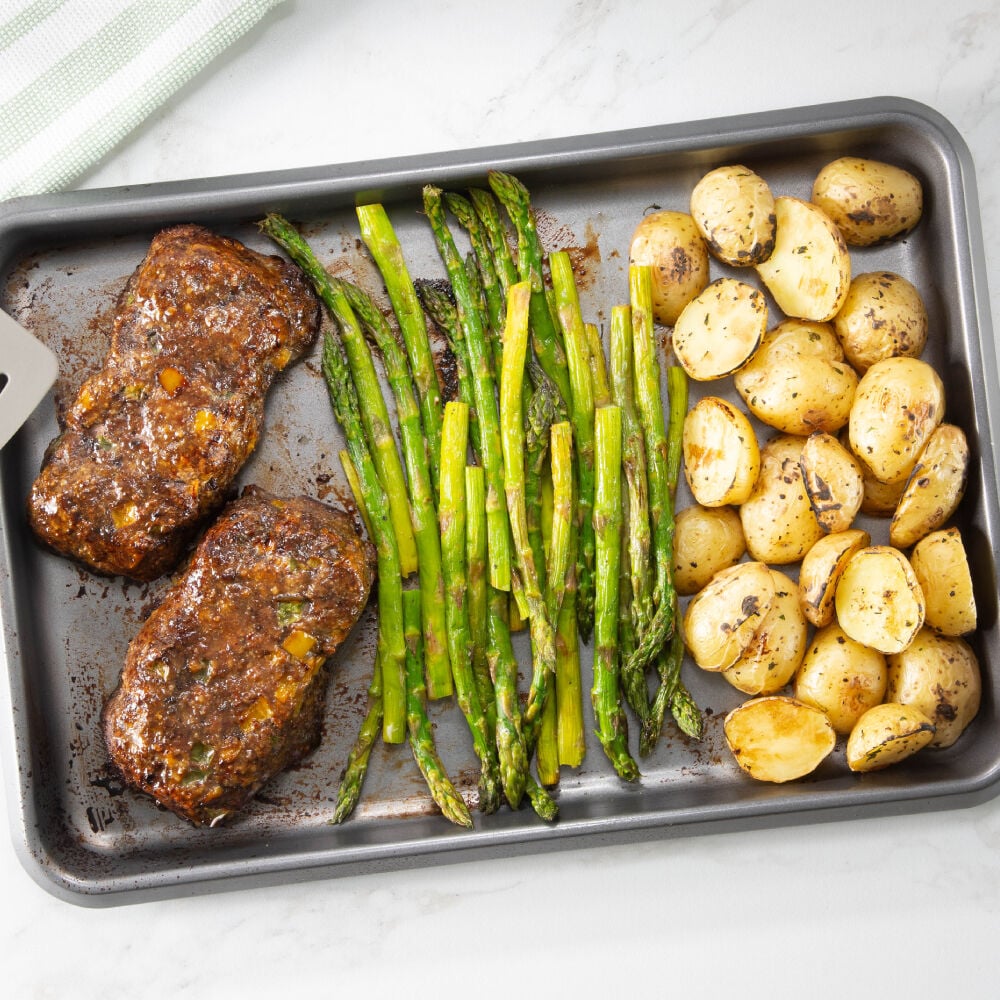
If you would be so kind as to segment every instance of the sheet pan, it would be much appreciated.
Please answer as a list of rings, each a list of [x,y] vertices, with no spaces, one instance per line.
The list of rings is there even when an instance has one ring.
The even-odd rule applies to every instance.
[[[957,130],[930,108],[893,97],[620,132],[314,169],[17,199],[0,205],[0,305],[56,351],[62,367],[53,393],[0,455],[0,638],[7,677],[0,681],[0,736],[13,839],[25,867],[46,889],[76,904],[105,905],[238,887],[690,834],[964,806],[996,794],[1000,767],[996,561],[999,525],[996,450],[998,392],[973,163]],[[889,268],[911,279],[925,296],[932,330],[926,356],[943,372],[949,417],[969,434],[974,468],[957,518],[971,554],[981,623],[972,641],[983,670],[985,691],[980,716],[952,749],[922,754],[884,773],[854,776],[844,764],[843,743],[811,778],[781,786],[754,783],[738,771],[722,741],[721,718],[741,697],[721,680],[685,665],[685,678],[707,717],[705,739],[695,744],[668,725],[636,786],[619,782],[593,738],[582,768],[565,772],[558,790],[560,819],[546,826],[527,808],[476,817],[473,831],[457,830],[437,815],[407,748],[376,748],[361,803],[349,823],[329,825],[339,776],[363,710],[374,645],[374,617],[369,611],[334,660],[322,746],[303,765],[271,781],[244,816],[220,829],[196,830],[121,786],[108,769],[99,729],[100,706],[115,685],[127,644],[165,587],[98,578],[39,548],[27,531],[23,503],[59,417],[82,378],[101,363],[115,298],[157,229],[175,222],[200,222],[263,250],[273,249],[254,227],[265,211],[279,210],[300,225],[326,265],[377,292],[381,286],[358,238],[354,204],[376,198],[386,203],[416,277],[444,276],[418,197],[424,182],[456,189],[482,182],[491,166],[513,171],[530,187],[547,249],[570,248],[580,272],[582,305],[588,318],[607,325],[611,306],[627,300],[627,247],[634,225],[651,206],[686,209],[691,188],[705,169],[740,161],[761,172],[776,192],[808,197],[812,179],[825,162],[843,153],[887,159],[915,172],[925,185],[925,218],[909,237],[891,246],[853,251],[855,271]],[[239,482],[342,502],[347,492],[336,456],[341,444],[313,355],[284,374],[269,398],[265,433]],[[463,793],[475,797],[475,763],[457,708],[436,702],[431,710],[443,758]],[[517,637],[524,678],[529,656],[524,636]],[[583,648],[584,684],[589,687],[591,650]]]

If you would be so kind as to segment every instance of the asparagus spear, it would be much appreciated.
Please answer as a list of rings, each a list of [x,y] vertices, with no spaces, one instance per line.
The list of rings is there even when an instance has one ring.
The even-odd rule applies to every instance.
[[[531,290],[529,282],[520,282],[511,287],[507,303],[500,399],[504,481],[510,526],[520,585],[528,608],[533,660],[533,675],[524,714],[525,730],[529,748],[533,745],[538,719],[546,698],[555,665],[555,633],[547,613],[532,549],[528,538],[525,499],[524,430],[521,398],[528,333],[528,312]]]
[[[491,171],[488,176],[490,187],[509,215],[518,235],[518,271],[520,280],[531,282],[530,324],[534,351],[545,371],[555,383],[567,404],[571,401],[571,388],[565,353],[545,295],[542,249],[538,238],[534,213],[531,207],[529,192],[515,176],[498,171]]]
[[[467,599],[465,475],[468,437],[468,406],[460,400],[446,403],[442,428],[442,460],[438,509],[442,546],[442,559],[446,592],[446,614],[450,658],[457,701],[471,732],[474,749],[480,761],[479,804],[481,811],[489,813],[499,808],[500,796],[499,763],[495,744],[490,737],[485,709],[480,700],[472,666],[472,644]]]
[[[398,545],[402,572],[405,577],[416,571],[418,560],[405,479],[392,430],[389,415],[369,348],[356,317],[343,292],[338,289],[307,243],[287,220],[272,212],[260,224],[261,230],[283,248],[309,278],[314,288],[336,322],[361,403],[360,415],[379,477],[387,494],[393,526]]]
[[[578,542],[578,531],[573,512],[575,493],[571,427],[566,421],[554,424],[551,433],[551,465],[553,488],[553,512],[548,571],[549,583],[547,598],[550,620],[555,622],[556,634],[555,696],[557,717],[557,741],[560,765],[575,767],[583,762],[586,742],[583,707],[583,692],[577,623],[576,551]]]
[[[358,501],[367,510],[377,555],[378,575],[378,661],[381,666],[381,682],[383,701],[383,739],[388,743],[399,743],[405,739],[405,646],[402,617],[402,581],[397,544],[391,521],[389,506],[366,442],[358,410],[359,402],[342,346],[334,335],[327,333],[323,340],[322,369],[334,412],[344,431],[348,452],[357,473],[361,491]]]
[[[621,411],[623,437],[622,454],[627,493],[627,558],[622,561],[629,574],[630,616],[629,641],[621,663],[621,683],[626,699],[640,721],[646,719],[650,708],[644,670],[633,665],[631,658],[635,647],[635,634],[647,631],[652,619],[652,581],[650,559],[651,544],[646,456],[642,427],[636,407],[635,400],[631,309],[627,306],[615,306],[611,314],[610,345],[612,398]]]
[[[376,654],[372,676],[368,690],[368,707],[357,736],[350,752],[338,789],[337,801],[331,823],[339,824],[348,818],[357,804],[367,770],[371,752],[382,726],[383,709],[381,664]]]
[[[417,548],[419,584],[423,626],[423,657],[427,672],[427,690],[431,700],[451,696],[453,688],[448,654],[444,610],[444,583],[442,575],[440,537],[428,465],[426,444],[406,357],[385,318],[368,295],[355,285],[339,279],[332,279],[333,287],[342,292],[368,334],[375,342],[383,358],[389,384],[395,399],[402,449],[406,467],[414,536]]]
[[[418,280],[415,285],[420,301],[431,320],[444,334],[455,362],[459,399],[470,407],[470,438],[476,455],[482,454],[479,424],[476,414],[474,393],[468,355],[455,304],[437,282]]]
[[[357,472],[347,450],[343,449],[339,453],[339,458],[347,480],[356,502],[356,506],[369,536],[373,538],[373,528],[367,510],[361,501],[357,499],[361,496],[361,487]]]
[[[487,657],[495,688],[496,708],[496,742],[498,751],[500,774],[505,797],[512,808],[517,810],[523,796],[528,775],[529,760],[522,727],[522,718],[517,689],[518,663],[513,649],[507,620],[509,595],[489,586],[487,616]]]
[[[499,372],[502,361],[502,346],[500,342],[500,333],[503,329],[505,293],[501,286],[496,270],[487,235],[471,202],[459,194],[449,192],[443,195],[445,204],[469,235],[484,301],[494,359],[494,369]]]
[[[637,639],[637,646],[625,670],[643,671],[655,658],[671,635],[674,626],[676,598],[671,577],[674,526],[667,439],[660,392],[660,370],[655,347],[652,302],[651,272],[649,266],[631,265],[629,271],[634,353],[636,398],[646,446],[648,488],[655,573],[653,596],[654,614],[649,626]]]
[[[587,322],[584,326],[589,353],[591,377],[592,381],[595,408],[612,404],[611,394],[606,361],[600,331],[596,324]]]
[[[613,405],[597,409],[596,415],[596,486],[594,510],[596,541],[595,649],[592,700],[597,726],[597,736],[620,777],[631,782],[639,778],[638,768],[628,749],[626,716],[619,697],[618,659],[619,578],[622,507],[621,471],[621,412]]]
[[[571,411],[577,451],[579,494],[578,512],[580,528],[577,568],[578,603],[577,616],[581,634],[585,640],[589,638],[593,623],[594,580],[594,527],[592,517],[594,497],[594,400],[589,351],[570,257],[564,250],[551,253],[549,260],[553,289],[564,339],[571,387]]]
[[[481,702],[486,714],[488,731],[491,741],[495,739],[496,723],[496,698],[487,658],[488,610],[487,547],[485,497],[485,479],[482,467],[469,465],[465,468],[466,486],[466,540],[467,596],[472,647],[473,673]]]
[[[433,489],[437,489],[440,464],[440,443],[443,406],[440,386],[424,318],[399,242],[384,207],[380,204],[358,206],[357,213],[362,237],[380,271],[402,334],[413,375],[421,412],[421,417],[427,441],[430,474]]]
[[[423,204],[455,294],[459,321],[465,335],[481,439],[482,460],[487,482],[487,499],[488,549],[491,584],[501,590],[510,590],[510,530],[506,506],[504,502],[503,465],[495,382],[490,361],[490,353],[477,304],[473,298],[465,268],[445,220],[440,189],[428,185],[423,190]]]
[[[424,684],[424,665],[422,661],[422,605],[420,591],[408,590],[403,592],[403,614],[406,649],[407,703],[407,718],[410,747],[433,798],[446,818],[458,825],[471,828],[473,821],[465,801],[453,786],[437,753],[431,725],[426,712],[426,690]]]
[[[497,276],[505,300],[510,288],[518,279],[518,272],[512,256],[496,199],[490,191],[479,189],[470,189],[469,195],[477,215],[486,233]]]
[[[649,716],[643,727],[640,743],[640,753],[647,754],[651,751],[660,732],[668,703],[679,728],[689,736],[700,738],[702,730],[702,719],[700,711],[681,679],[681,670],[684,648],[681,633],[676,592],[672,591],[673,634],[668,648],[660,653],[657,662],[660,679]],[[667,437],[667,483],[671,504],[671,518],[681,462],[683,424],[687,410],[688,390],[686,373],[678,366],[670,366],[667,371],[669,400],[669,415]],[[669,550],[661,557],[669,559],[668,565],[673,565],[673,532],[669,537]]]

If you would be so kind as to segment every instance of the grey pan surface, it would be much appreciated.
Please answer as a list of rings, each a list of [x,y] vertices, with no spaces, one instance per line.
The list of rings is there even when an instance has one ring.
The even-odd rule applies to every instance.
[[[18,199],[0,205],[0,305],[58,354],[61,374],[53,392],[0,454],[0,637],[7,681],[0,681],[0,740],[15,843],[26,869],[48,890],[76,904],[105,905],[252,885],[706,832],[965,806],[996,794],[1000,766],[996,693],[1000,673],[997,624],[997,384],[973,163],[955,128],[930,108],[892,97],[372,163]],[[925,187],[925,216],[913,234],[891,245],[852,252],[855,272],[887,268],[908,277],[923,293],[932,325],[926,356],[944,376],[949,419],[966,429],[974,457],[967,493],[955,520],[970,550],[981,623],[972,643],[983,669],[984,697],[980,715],[952,749],[923,753],[885,772],[858,777],[846,768],[842,743],[810,778],[781,786],[754,783],[737,769],[724,745],[721,719],[742,697],[724,682],[686,663],[685,678],[706,715],[706,738],[693,744],[669,725],[635,786],[618,781],[593,738],[583,767],[565,771],[558,792],[560,820],[546,826],[528,809],[479,815],[471,832],[455,829],[436,814],[407,748],[376,748],[361,804],[348,824],[328,824],[340,773],[362,712],[373,652],[375,618],[369,611],[334,660],[322,746],[305,763],[271,781],[241,818],[217,829],[196,830],[121,787],[108,769],[99,728],[100,707],[115,685],[129,640],[166,586],[98,578],[35,545],[24,520],[24,499],[65,406],[83,377],[101,364],[116,296],[157,230],[170,223],[199,222],[268,251],[254,223],[267,211],[278,210],[299,224],[326,265],[380,294],[378,276],[359,242],[353,206],[364,201],[384,201],[417,277],[444,276],[418,198],[427,181],[455,190],[482,183],[489,168],[512,170],[530,187],[547,249],[569,248],[579,270],[584,315],[606,326],[612,305],[627,301],[627,247],[635,223],[653,206],[686,210],[691,189],[704,170],[739,161],[759,171],[775,192],[808,198],[813,177],[824,163],[846,153],[889,160],[916,173]],[[284,374],[269,398],[265,433],[239,480],[280,493],[307,493],[339,505],[348,494],[336,455],[342,444],[313,355]],[[438,702],[431,709],[443,758],[464,794],[475,798],[474,759],[456,707]],[[693,388],[692,401],[705,392],[736,397],[729,382]],[[583,648],[583,683],[589,688],[591,649]],[[517,637],[523,672],[529,661],[524,635]],[[885,538],[885,522],[871,522],[873,539]],[[713,261],[713,277],[728,273]]]

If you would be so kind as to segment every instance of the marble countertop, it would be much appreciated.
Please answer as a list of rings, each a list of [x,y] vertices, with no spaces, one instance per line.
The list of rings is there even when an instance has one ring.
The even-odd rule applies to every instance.
[[[22,870],[9,839],[0,844],[0,960],[6,995],[17,998],[262,996],[291,989],[310,994],[491,996],[518,991],[594,997],[613,981],[621,995],[723,994],[840,996],[919,992],[995,997],[1000,958],[1000,799],[960,810],[692,837],[245,890],[90,911],[51,897]],[[289,0],[147,122],[80,184],[95,187],[318,165],[618,129],[889,94],[925,102],[950,119],[968,143],[976,164],[993,314],[1000,317],[999,253],[990,235],[1000,230],[1000,8],[994,0],[841,1],[829,10],[788,0],[716,0],[712,3],[510,0],[506,3]]]

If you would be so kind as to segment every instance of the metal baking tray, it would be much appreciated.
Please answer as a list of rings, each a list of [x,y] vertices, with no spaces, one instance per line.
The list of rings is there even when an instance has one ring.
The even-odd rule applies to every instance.
[[[994,795],[1000,770],[996,561],[1000,534],[996,456],[998,392],[973,163],[957,131],[934,110],[902,99],[874,99],[573,138],[295,171],[25,198],[0,204],[0,305],[59,353],[62,373],[52,394],[0,455],[0,607],[6,683],[0,683],[3,766],[16,849],[27,870],[46,888],[68,901],[98,905],[221,889],[703,832],[957,807]],[[806,197],[822,164],[843,153],[889,159],[920,176],[926,195],[925,217],[910,237],[886,247],[853,251],[855,272],[887,268],[913,280],[926,299],[932,336],[926,354],[946,379],[949,419],[966,429],[974,458],[967,494],[956,518],[971,554],[981,624],[972,642],[983,668],[985,691],[980,715],[955,746],[864,777],[847,771],[842,744],[811,778],[780,786],[755,783],[738,771],[723,743],[720,720],[741,697],[724,682],[687,664],[685,677],[708,718],[705,739],[694,744],[668,726],[636,786],[617,780],[595,739],[580,770],[565,770],[558,792],[560,819],[546,826],[527,808],[476,817],[473,831],[457,830],[435,813],[407,747],[376,748],[361,803],[348,823],[328,824],[339,778],[361,714],[373,655],[374,617],[367,613],[334,661],[322,745],[305,763],[271,781],[243,817],[218,829],[196,830],[120,785],[108,771],[99,726],[100,706],[115,685],[128,642],[166,584],[140,585],[94,576],[39,548],[25,527],[24,500],[63,407],[103,356],[115,298],[156,230],[171,223],[200,222],[263,250],[273,249],[254,226],[266,211],[279,210],[300,225],[328,267],[380,292],[381,284],[359,241],[353,208],[362,198],[386,203],[416,277],[444,275],[418,197],[426,181],[454,189],[481,183],[490,166],[513,171],[531,188],[545,246],[570,248],[581,272],[582,302],[587,317],[605,324],[612,305],[627,299],[627,249],[633,226],[651,206],[685,209],[692,186],[704,170],[739,161],[760,171],[776,192]],[[279,493],[307,493],[338,503],[345,491],[336,455],[341,443],[313,356],[284,374],[271,393],[261,444],[239,479]],[[476,764],[457,708],[436,702],[431,709],[442,754],[461,790],[474,797]],[[590,650],[583,649],[584,684],[590,686]],[[523,665],[528,662],[525,638],[517,636]]]

